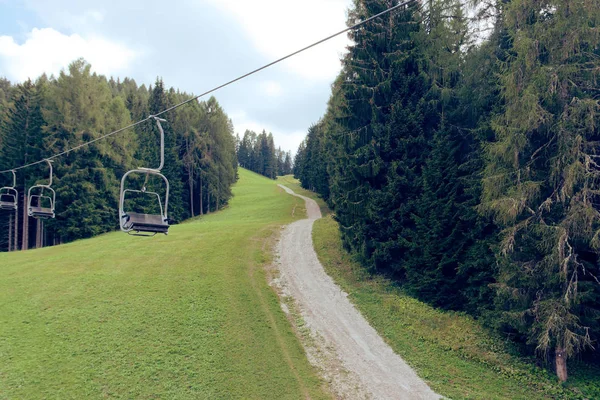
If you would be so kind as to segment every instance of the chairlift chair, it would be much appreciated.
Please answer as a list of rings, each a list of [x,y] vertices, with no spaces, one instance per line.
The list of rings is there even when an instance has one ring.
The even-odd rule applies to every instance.
[[[28,191],[28,216],[39,219],[55,218],[55,210],[56,192],[51,188],[53,177],[52,161],[47,159],[46,161],[50,170],[49,183],[46,185],[35,185],[30,187]],[[39,190],[39,194],[32,194],[32,190]],[[51,193],[48,195],[44,195],[44,190],[47,190]]]
[[[16,184],[16,174],[14,170],[11,170],[13,177],[13,185],[0,188],[0,210],[13,211],[17,210],[18,206],[18,193],[15,188]]]
[[[150,116],[156,121],[160,134],[160,166],[155,169],[141,167],[127,172],[122,177],[120,189],[119,214],[120,229],[128,234],[138,236],[153,236],[159,233],[168,234],[169,225],[167,214],[169,191],[169,184],[168,180],[164,175],[160,173],[164,165],[164,131],[160,123],[167,121],[154,116]],[[151,196],[152,198],[156,197],[161,214],[150,214],[134,212],[125,209],[125,198],[127,193],[132,193]],[[161,177],[165,185],[164,208],[159,194],[145,189],[150,175]],[[128,177],[134,174],[146,174],[145,181],[141,189],[134,189],[126,188],[126,182]]]

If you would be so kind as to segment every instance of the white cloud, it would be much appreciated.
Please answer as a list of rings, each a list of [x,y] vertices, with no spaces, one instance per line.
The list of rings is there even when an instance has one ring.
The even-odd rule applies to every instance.
[[[85,58],[96,72],[107,75],[115,74],[126,71],[138,54],[121,44],[113,42],[98,36],[85,37],[75,34],[69,36],[49,27],[42,29],[34,29],[27,35],[27,39],[23,44],[19,44],[10,36],[0,36],[0,75],[6,75],[10,80],[22,81],[28,78],[34,79],[43,73],[56,74],[74,60],[80,57]],[[94,18],[101,18],[100,14],[91,17]]]
[[[247,32],[258,50],[264,55],[274,60],[345,28],[346,9],[351,5],[351,0],[315,0],[293,1],[269,0],[209,0],[216,6],[234,16]],[[333,39],[292,58],[284,61],[284,65],[303,77],[312,79],[331,80],[336,76],[340,69],[340,57],[349,41],[346,35],[341,35]]]
[[[273,81],[265,81],[262,86],[264,93],[271,97],[278,97],[282,94],[282,89],[281,85],[277,82]]]

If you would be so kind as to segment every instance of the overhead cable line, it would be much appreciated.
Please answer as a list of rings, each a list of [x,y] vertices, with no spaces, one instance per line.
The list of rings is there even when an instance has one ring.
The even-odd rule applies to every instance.
[[[119,129],[87,142],[81,144],[49,157],[18,167],[0,171],[0,173],[5,173],[22,169],[46,162],[46,160],[51,160],[62,156],[86,146],[94,143],[139,125],[149,120],[169,112],[198,99],[239,81],[290,58],[347,32],[354,30],[371,21],[403,7],[419,1],[417,0],[409,0],[398,4],[385,10],[362,21],[296,51],[254,70],[229,81],[192,98],[172,106],[158,113]]]

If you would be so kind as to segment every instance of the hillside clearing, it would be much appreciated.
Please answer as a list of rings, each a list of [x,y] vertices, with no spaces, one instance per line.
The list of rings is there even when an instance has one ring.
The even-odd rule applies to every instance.
[[[240,398],[269,399],[329,398],[312,368],[279,305],[278,298],[267,283],[262,265],[270,261],[273,235],[281,225],[293,222],[292,212],[302,201],[282,193],[275,182],[241,169],[240,180],[233,189],[235,195],[228,209],[171,228],[170,235],[151,238],[130,237],[119,232],[62,246],[0,256],[0,398],[116,398],[221,399]]]

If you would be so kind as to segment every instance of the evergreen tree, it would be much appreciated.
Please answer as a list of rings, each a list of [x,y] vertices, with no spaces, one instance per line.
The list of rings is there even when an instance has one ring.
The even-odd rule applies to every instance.
[[[294,161],[293,173],[295,178],[301,180],[305,179],[304,170],[306,154],[306,142],[304,139],[300,144],[298,148],[295,156]]]
[[[277,175],[277,162],[275,146],[273,136],[270,132],[267,137],[266,143],[266,147],[263,148],[264,160],[265,164],[264,169],[264,175],[272,179],[275,179]]]
[[[339,149],[335,154],[336,160],[329,172],[332,176],[331,200],[342,229],[342,239],[347,247],[356,251],[365,263],[380,270],[401,271],[402,257],[409,249],[407,245],[409,238],[400,235],[412,226],[405,224],[414,209],[409,200],[418,194],[419,175],[423,160],[427,153],[427,139],[437,118],[430,113],[430,105],[422,100],[428,90],[427,79],[422,70],[421,54],[415,47],[413,36],[420,26],[414,8],[407,8],[363,26],[350,35],[354,42],[345,59],[337,95],[343,99],[336,104],[335,129],[329,134]],[[349,16],[349,22],[367,18],[395,5],[396,1],[357,1]]]
[[[79,59],[57,78],[48,79],[44,74],[34,85],[30,80],[14,87],[6,79],[0,81],[0,168],[8,169],[60,153],[130,124],[132,120],[140,120],[194,96],[171,89],[167,90],[160,78],[149,91],[144,85],[138,87],[133,79],[108,79],[91,73],[91,66]],[[160,151],[158,130],[153,120],[135,127],[133,131],[110,137],[55,159],[53,188],[57,191],[57,218],[44,223],[27,217],[26,198],[19,199],[20,208],[17,217],[0,214],[0,223],[8,228],[9,220],[11,249],[60,243],[101,233],[117,227],[118,178],[133,167],[158,167]],[[237,178],[236,142],[231,121],[215,99],[211,98],[208,102],[193,102],[164,116],[170,121],[162,124],[165,130],[165,165],[163,171],[171,183],[169,217],[179,220],[223,207],[232,196],[231,186]],[[48,166],[44,163],[19,171],[17,188],[22,197],[32,184],[48,182]],[[158,203],[147,198],[132,198],[131,206],[147,212],[158,212]],[[147,185],[149,190],[164,190],[162,183],[151,178]],[[144,181],[143,175],[129,182],[134,187],[141,187]],[[4,244],[0,241],[3,250],[8,250],[8,235]]]
[[[504,110],[493,120],[494,138],[487,148],[487,160],[482,209],[488,211],[503,228],[497,288],[498,294],[499,319],[517,332],[542,354],[554,352],[558,377],[563,381],[567,379],[566,359],[591,346],[600,331],[598,301],[600,295],[598,251],[600,247],[600,222],[597,207],[599,168],[597,161],[599,135],[597,93],[596,88],[600,37],[597,32],[600,10],[594,2],[514,0],[503,5],[501,22],[508,45],[505,53],[499,56],[501,81],[505,103]]]
[[[237,151],[236,169],[238,164],[243,167],[274,180],[277,175],[281,175],[285,161],[281,151],[276,149],[272,133],[267,134],[265,130],[257,135],[254,131],[246,130],[239,144]],[[289,169],[291,174],[291,153],[289,163]]]
[[[303,187],[317,192],[326,200],[329,196],[329,176],[327,170],[327,153],[324,147],[325,140],[323,122],[313,125],[309,128],[306,140],[302,145],[305,147],[297,152],[302,158],[302,170],[298,175]]]
[[[42,128],[44,121],[42,110],[45,100],[46,77],[42,76],[35,84],[28,80],[22,84],[17,85],[12,91],[13,98],[6,110],[5,122],[1,126],[0,169],[9,169],[15,166],[23,165],[41,158],[44,153],[43,148],[44,135]],[[19,194],[18,202],[21,207],[13,217],[13,223],[17,222],[16,227],[13,227],[13,248],[29,249],[31,234],[35,235],[35,228],[29,224],[30,220],[25,205],[27,201],[27,191],[30,186],[35,183],[35,175],[44,170],[35,166],[28,171],[19,171],[17,178],[17,184],[16,188]],[[5,214],[1,217],[5,220],[2,226],[8,227],[10,217]]]
[[[117,222],[116,214],[119,183],[114,171],[124,170],[131,162],[135,145],[130,136],[123,135],[118,137],[111,137],[80,149],[56,160],[54,164],[55,173],[53,186],[57,192],[56,220],[48,222],[48,230],[64,241],[91,236],[114,229]],[[66,150],[115,130],[130,123],[129,113],[121,97],[114,97],[105,78],[91,73],[91,66],[81,59],[69,65],[68,73],[63,71],[49,89],[48,107],[44,110],[46,136],[44,145],[55,154]],[[44,170],[39,176],[46,180],[48,171]]]
[[[244,168],[251,169],[252,164],[251,159],[252,148],[253,148],[251,141],[251,136],[250,138],[251,132],[248,130],[246,130],[240,142],[237,154],[238,160],[239,165]]]
[[[291,151],[287,151],[284,156],[284,160],[282,170],[282,175],[288,175],[292,174],[293,165],[292,164],[292,156]]]

